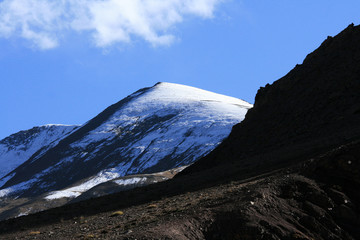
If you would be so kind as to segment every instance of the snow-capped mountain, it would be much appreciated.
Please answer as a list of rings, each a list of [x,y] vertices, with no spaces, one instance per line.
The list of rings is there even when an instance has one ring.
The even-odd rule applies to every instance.
[[[141,89],[115,104],[109,107],[97,116],[65,137],[46,151],[32,157],[2,179],[6,183],[1,187],[0,196],[35,196],[51,191],[63,189],[82,179],[87,179],[99,183],[120,177],[133,174],[158,172],[190,164],[211,151],[229,134],[233,125],[243,120],[247,110],[253,106],[242,100],[183,85],[168,83],[159,83],[152,87]]]
[[[77,128],[79,127],[77,126],[60,125],[52,124],[36,127],[26,131],[21,131],[17,133],[13,134],[6,138],[0,141],[0,179],[23,163],[27,160],[34,154],[38,152],[39,155],[58,143],[61,139]]]

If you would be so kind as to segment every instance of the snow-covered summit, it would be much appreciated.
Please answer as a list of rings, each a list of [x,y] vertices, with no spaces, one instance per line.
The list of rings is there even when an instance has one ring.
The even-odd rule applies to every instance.
[[[251,108],[252,104],[249,103],[240,99],[215,93],[194,87],[179,84],[164,82],[159,82],[150,89],[147,93],[143,95],[139,103],[156,102],[173,102],[181,104],[186,102],[203,101],[213,101],[220,102],[226,104],[232,104],[242,106],[246,108]]]
[[[13,194],[28,196],[38,195],[47,192],[65,188],[83,179],[99,176],[108,176],[107,181],[111,179],[134,174],[158,172],[190,164],[213,150],[230,132],[233,126],[243,120],[247,111],[252,105],[242,100],[183,85],[161,82],[152,87],[141,89],[106,109],[96,117],[74,131],[59,143],[37,158],[22,164],[7,181],[0,193],[8,195]]]

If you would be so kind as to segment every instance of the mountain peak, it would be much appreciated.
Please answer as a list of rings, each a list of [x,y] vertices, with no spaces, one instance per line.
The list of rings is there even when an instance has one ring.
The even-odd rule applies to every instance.
[[[197,101],[209,101],[226,103],[231,104],[240,105],[244,107],[251,108],[252,104],[240,99],[212,92],[198,88],[180,84],[175,83],[163,82],[158,82],[150,89],[146,96],[146,101],[152,101],[154,100],[178,102]]]
[[[28,160],[14,170],[9,178],[5,178],[1,192],[14,195],[33,196],[46,192],[66,187],[81,179],[94,177],[102,179],[106,175],[112,178],[141,173],[153,173],[187,165],[192,163],[214,149],[229,133],[234,124],[242,121],[247,111],[252,105],[242,100],[179,84],[162,82],[150,87],[141,89],[122,100],[114,104],[64,138],[51,148],[40,154],[35,154]]]

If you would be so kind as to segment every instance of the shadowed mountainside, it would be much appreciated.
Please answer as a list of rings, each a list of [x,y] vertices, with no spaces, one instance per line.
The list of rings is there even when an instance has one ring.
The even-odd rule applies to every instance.
[[[303,63],[297,66],[285,76],[272,84],[268,84],[258,90],[253,108],[249,110],[243,122],[234,127],[229,137],[217,148],[211,153],[188,168],[182,174],[199,171],[208,167],[212,167],[225,162],[233,162],[240,161],[245,166],[265,164],[274,166],[283,163],[289,163],[289,159],[298,159],[327,150],[339,144],[350,141],[360,136],[360,27],[352,24],[335,37],[328,37],[317,50],[307,56]],[[256,161],[246,161],[250,156],[258,156]]]
[[[230,167],[220,166],[217,170],[229,172],[228,177],[220,178],[210,170],[206,170],[195,176],[183,176],[169,181],[77,203],[18,218],[0,222],[0,239],[13,239],[18,238],[35,239],[265,239],[276,240],[280,239],[309,240],[347,239],[351,240],[360,238],[359,197],[360,179],[359,142],[354,142],[334,149],[318,157],[293,166],[253,177],[249,177],[254,173],[239,175],[234,165]]]

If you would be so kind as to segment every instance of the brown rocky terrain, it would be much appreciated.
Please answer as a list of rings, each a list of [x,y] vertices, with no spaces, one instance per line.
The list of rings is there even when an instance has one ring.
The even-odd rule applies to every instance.
[[[198,185],[190,184],[197,178],[186,176],[161,183],[120,193],[57,208],[40,213],[6,221],[0,223],[1,239],[171,239],[360,239],[359,199],[360,167],[360,142],[355,142],[336,149],[292,167],[280,169],[269,173],[244,179],[238,178],[236,171],[229,171],[231,175],[226,179],[217,179],[217,183],[212,186],[205,182],[198,181]]]
[[[303,64],[296,66],[289,74],[272,84],[260,89],[256,97],[254,108],[248,112],[244,121],[234,128],[229,138],[209,155],[186,169],[169,181],[67,205],[31,215],[0,222],[0,238],[5,239],[305,239],[360,239],[360,43],[360,27],[351,25],[336,37],[327,39],[319,49],[308,55]]]
[[[34,198],[0,198],[0,220],[21,216],[34,213],[48,209],[58,207],[70,203],[107,195],[113,193],[124,191],[137,187],[144,186],[155,183],[165,181],[172,178],[185,167],[179,167],[167,171],[149,174],[145,174],[129,175],[124,177],[116,178],[98,185],[82,193],[77,198],[63,196],[58,198],[50,199],[45,198],[50,194],[43,194]],[[141,181],[122,185],[117,184],[116,181],[122,181],[136,179],[141,179]],[[81,184],[85,181],[75,182],[74,187]]]

